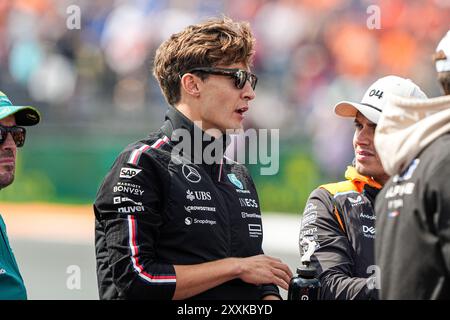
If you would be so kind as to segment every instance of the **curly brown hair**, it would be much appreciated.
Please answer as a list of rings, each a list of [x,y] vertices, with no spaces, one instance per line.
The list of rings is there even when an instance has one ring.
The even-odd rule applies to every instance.
[[[163,93],[169,104],[174,105],[178,103],[181,97],[180,88],[180,76],[188,70],[197,67],[213,67],[219,65],[228,65],[236,63],[243,63],[247,66],[251,65],[254,52],[254,46],[255,40],[253,36],[248,22],[235,22],[230,18],[225,16],[221,18],[214,18],[201,23],[189,26],[182,31],[173,35],[167,40],[160,45],[156,52],[153,68],[153,74],[158,82]],[[208,76],[203,75],[202,80]]]
[[[438,80],[440,83],[444,91],[445,95],[450,95],[450,71],[446,71],[444,72],[439,72],[438,75]],[[432,57],[434,63],[439,60],[444,60],[448,58],[442,49],[441,51],[434,53]]]

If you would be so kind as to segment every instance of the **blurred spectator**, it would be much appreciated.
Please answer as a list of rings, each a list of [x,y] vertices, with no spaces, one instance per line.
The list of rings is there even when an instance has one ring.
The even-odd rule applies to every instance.
[[[256,34],[257,44],[254,71],[260,78],[258,98],[254,105],[264,112],[253,112],[247,122],[258,127],[282,128],[280,135],[281,140],[297,136],[300,141],[313,141],[314,156],[322,166],[325,174],[337,174],[347,163],[348,146],[330,138],[343,129],[342,141],[349,141],[352,129],[344,122],[319,128],[313,124],[318,120],[333,116],[329,102],[344,97],[360,97],[364,87],[377,78],[392,73],[413,79],[431,96],[440,94],[439,87],[432,77],[433,65],[429,60],[439,39],[448,28],[450,17],[450,7],[446,1],[400,0],[396,1],[324,0],[253,0],[249,1],[197,0],[188,2],[176,0],[91,0],[0,0],[0,84],[12,94],[40,101],[44,111],[60,109],[66,112],[49,112],[45,123],[53,128],[69,124],[78,130],[93,132],[114,123],[132,120],[134,126],[127,126],[128,130],[152,129],[163,119],[164,100],[148,70],[156,49],[164,38],[188,24],[223,13],[239,19],[249,20]],[[69,30],[66,25],[69,14],[66,9],[73,4],[80,8],[81,29]],[[369,29],[367,7],[374,4],[380,8],[380,29]],[[334,150],[336,157],[331,168],[328,153],[322,150]]]

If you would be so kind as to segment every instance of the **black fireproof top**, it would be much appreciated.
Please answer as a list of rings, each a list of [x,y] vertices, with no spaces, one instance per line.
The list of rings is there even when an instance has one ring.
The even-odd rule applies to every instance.
[[[163,126],[158,132],[152,133],[146,138],[130,145],[119,155],[100,187],[94,206],[96,222],[96,250],[98,285],[101,299],[172,299],[177,279],[173,265],[197,264],[229,257],[247,257],[262,253],[262,228],[260,206],[255,186],[245,166],[230,161],[223,157],[227,138],[215,139],[209,136],[197,148],[185,138],[187,133],[192,137],[203,137],[203,132],[175,108],[170,108]],[[280,295],[275,285],[252,285],[237,279],[225,283],[191,298],[194,299],[260,299],[268,294]],[[206,153],[213,155],[216,163],[208,164],[199,162]]]

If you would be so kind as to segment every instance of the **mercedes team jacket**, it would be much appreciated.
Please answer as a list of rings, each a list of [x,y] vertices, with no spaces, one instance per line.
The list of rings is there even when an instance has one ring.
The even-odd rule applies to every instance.
[[[192,135],[202,131],[172,106],[167,113],[165,123],[161,129],[147,138],[130,145],[119,155],[100,187],[94,206],[96,222],[96,235],[95,239],[99,293],[101,299],[172,299],[175,290],[177,278],[173,265],[191,265],[231,257],[245,257],[262,254],[262,228],[260,206],[255,186],[245,166],[224,160],[219,164],[197,164],[200,153],[195,151],[187,152],[180,151],[172,140],[179,134],[177,129],[184,129]],[[271,284],[257,286],[235,279],[193,297],[192,299],[258,299],[270,294],[279,295],[278,288]],[[204,151],[209,145],[206,141],[200,151]],[[222,155],[225,148],[220,141]]]
[[[359,175],[353,167],[348,167],[345,174],[347,181],[324,185],[313,191],[310,196],[303,213],[300,234],[300,243],[304,237],[316,242],[316,249],[311,259],[311,264],[317,268],[321,284],[320,299],[328,300],[341,299],[377,299],[377,291],[372,276],[375,270],[374,266],[375,216],[373,205],[377,194],[381,186],[372,179]]]
[[[391,178],[380,193],[376,200],[377,226],[378,232],[376,242],[376,261],[381,271],[381,282],[380,299],[450,299],[450,132],[437,139],[424,149],[421,153],[400,175],[396,175]]]

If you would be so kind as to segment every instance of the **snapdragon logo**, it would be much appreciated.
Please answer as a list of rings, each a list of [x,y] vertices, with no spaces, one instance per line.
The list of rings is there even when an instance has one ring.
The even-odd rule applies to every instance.
[[[193,136],[189,130],[182,128],[174,130],[170,140],[176,144],[172,151],[172,159],[177,159],[182,155],[191,155],[194,164],[220,164],[224,162],[230,164],[236,162],[224,156],[224,146],[231,144],[233,136],[235,141],[242,141],[233,145],[228,152],[233,154],[233,158],[239,163],[244,164],[261,164],[260,175],[274,175],[278,173],[279,169],[279,129],[261,129],[235,130],[227,130],[224,133],[217,129],[200,130],[202,127],[202,122],[196,120]]]

